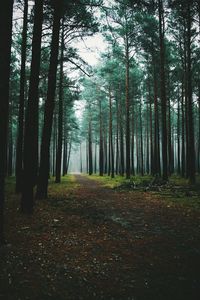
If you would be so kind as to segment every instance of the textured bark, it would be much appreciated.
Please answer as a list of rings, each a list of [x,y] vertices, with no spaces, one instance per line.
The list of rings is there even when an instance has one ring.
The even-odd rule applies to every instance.
[[[153,174],[156,175],[160,175],[160,159],[159,142],[160,142],[159,135],[159,126],[158,107],[158,98],[157,94],[158,90],[157,83],[157,78],[155,69],[155,65],[154,68],[154,154],[153,163],[154,161],[153,170]]]
[[[114,177],[114,157],[113,140],[113,136],[112,119],[112,101],[111,88],[109,88],[109,133],[110,149],[110,174],[113,179]]]
[[[80,173],[84,172],[83,171],[83,167],[82,156],[82,146],[81,145],[83,144],[80,143]]]
[[[130,177],[130,109],[129,84],[129,46],[128,37],[126,37],[125,41],[126,47],[125,51],[126,63],[126,178],[129,179]]]
[[[23,158],[23,151],[24,129],[24,116],[25,100],[25,96],[26,66],[26,57],[27,39],[27,35],[28,13],[28,0],[24,0],[23,24],[22,36],[21,55],[21,59],[20,80],[19,105],[18,126],[17,140],[16,159],[16,191],[17,193],[21,191],[22,189],[22,180]]]
[[[178,105],[177,120],[177,173],[180,174],[181,172],[180,156],[180,96],[178,93]]]
[[[150,124],[149,124],[150,108],[150,103],[147,103],[147,113],[146,128],[146,172],[148,175],[150,170],[149,161],[150,156],[149,153],[149,128]]]
[[[160,81],[161,101],[162,121],[162,174],[163,180],[168,180],[168,167],[167,146],[167,132],[166,113],[167,108],[166,91],[165,68],[165,53],[164,32],[165,29],[164,26],[164,17],[163,2],[162,0],[158,0],[159,8],[159,30],[160,50]]]
[[[103,137],[104,139],[104,173],[106,174],[108,170],[108,161],[107,146],[107,136],[105,126],[103,131],[104,133]]]
[[[5,190],[5,180],[6,158],[7,138],[8,126],[9,104],[9,85],[10,71],[11,51],[12,25],[13,0],[8,0],[1,3],[0,18],[0,142],[0,203],[0,246],[5,242],[4,233],[4,212]]]
[[[121,117],[120,126],[120,175],[123,176],[124,176],[124,168],[125,170],[124,163],[124,137],[123,132],[124,132],[123,128],[122,119]]]
[[[144,164],[143,149],[143,131],[142,116],[142,104],[140,101],[140,111],[139,115],[140,119],[139,122],[140,120],[140,172],[143,177],[144,175]]]
[[[182,135],[182,139],[181,156],[181,173],[183,178],[185,175],[185,117],[184,100],[184,80],[182,83],[182,87],[181,104],[181,114],[182,116],[181,121]]]
[[[70,139],[69,144],[69,150],[67,154],[67,161],[66,170],[66,174],[68,174],[69,166],[69,165],[71,154],[72,145],[72,141]]]
[[[191,5],[189,1],[188,0],[187,7],[187,97],[188,103],[187,107],[188,111],[188,171],[187,171],[190,183],[193,184],[195,183],[195,154],[194,137],[194,133],[193,114],[193,109],[192,88],[192,80],[191,59],[191,31],[192,23],[191,25],[192,20],[191,13]]]
[[[134,138],[135,132],[134,134],[135,129],[134,126],[135,128],[134,124],[135,126],[134,117],[135,117],[134,114],[134,107],[132,110],[132,123],[131,121],[132,125],[131,138],[131,173],[134,177],[135,173],[135,160],[134,162],[135,158],[134,160],[135,144]]]
[[[48,197],[48,189],[49,167],[49,156],[50,142],[52,129],[53,115],[55,103],[56,78],[57,72],[59,46],[60,21],[62,8],[61,4],[61,0],[55,3],[53,22],[53,29],[51,46],[50,63],[48,75],[48,83],[47,98],[45,104],[44,122],[41,147],[40,164],[38,180],[37,191],[36,197],[39,199],[43,199]]]
[[[8,141],[8,147],[7,151],[8,155],[7,164],[7,172],[6,172],[8,176],[12,176],[13,172],[13,156],[14,152],[13,141],[13,132],[12,128],[13,122],[13,115],[12,117],[13,111],[13,102],[14,101],[10,100],[9,111],[9,124]]]
[[[99,175],[102,176],[103,176],[104,166],[104,161],[103,144],[103,134],[102,130],[103,132],[102,125],[102,115],[101,100],[99,100],[99,129],[100,140],[99,141]]]
[[[43,15],[43,0],[36,0],[35,3],[34,24],[32,46],[32,54],[31,69],[29,90],[25,124],[24,147],[24,160],[23,183],[21,203],[21,211],[28,214],[33,212],[33,207],[34,203],[33,198],[33,189],[36,183],[36,180],[38,168],[38,113],[39,97],[38,92],[40,68],[41,44],[42,29]]]
[[[62,29],[61,46],[60,65],[60,73],[59,92],[59,107],[58,126],[58,142],[56,158],[56,177],[55,181],[56,183],[60,183],[61,181],[61,169],[62,155],[63,135],[63,66],[64,46],[64,24],[62,24]]]
[[[167,144],[168,148],[168,172],[170,176],[172,173],[172,134],[171,130],[172,132],[171,123],[171,114],[170,99],[168,99],[168,123],[167,121],[168,125],[168,146]]]
[[[92,131],[91,120],[89,120],[88,135],[88,159],[89,167],[88,165],[89,169],[89,175],[92,175],[93,173],[93,160],[92,145]]]
[[[199,174],[200,172],[200,82],[199,80],[198,91],[198,145],[197,156],[198,172]]]

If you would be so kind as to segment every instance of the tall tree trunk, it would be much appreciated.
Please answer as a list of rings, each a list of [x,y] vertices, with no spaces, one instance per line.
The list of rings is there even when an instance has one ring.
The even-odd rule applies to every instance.
[[[56,161],[56,157],[57,141],[57,115],[58,114],[54,113],[53,120],[53,135],[52,139],[53,139],[52,153],[53,151],[52,156],[52,175],[55,176],[55,171],[56,167],[55,169]]]
[[[9,125],[8,142],[8,151],[7,168],[7,174],[8,176],[12,176],[13,172],[13,149],[13,132],[12,127],[13,119],[12,121],[13,115],[12,117],[13,111],[13,102],[14,101],[10,100],[9,115]]]
[[[82,145],[80,141],[80,173],[84,172],[83,171],[83,167],[82,156]]]
[[[105,127],[104,128],[104,173],[107,174],[108,168],[108,162],[107,147],[107,135]]]
[[[22,180],[23,158],[23,150],[24,128],[24,119],[25,97],[25,91],[26,69],[26,57],[27,39],[27,35],[28,13],[28,0],[24,0],[23,24],[22,36],[21,55],[21,59],[20,80],[20,84],[19,101],[19,105],[18,126],[17,139],[16,160],[16,191],[17,193],[21,191],[22,189]]]
[[[116,150],[115,165],[115,170],[117,176],[119,172],[119,108],[118,99],[116,99],[116,109],[117,113],[116,128]]]
[[[48,85],[47,98],[45,104],[44,122],[41,147],[40,164],[38,180],[37,191],[37,195],[36,195],[38,199],[42,199],[47,198],[48,194],[48,189],[49,167],[49,153],[51,134],[52,129],[53,113],[55,104],[55,100],[56,80],[58,59],[59,45],[59,39],[60,25],[61,13],[62,9],[61,0],[59,0],[55,5],[54,11],[53,22],[53,29],[51,46],[50,63],[48,75]]]
[[[99,140],[99,175],[102,176],[103,176],[104,166],[104,161],[103,144],[103,134],[102,130],[103,132],[102,125],[102,113],[101,100],[99,100],[99,124],[100,122],[99,127],[99,137],[100,135]]]
[[[163,180],[168,180],[168,168],[167,149],[167,134],[166,113],[166,102],[167,104],[166,97],[166,91],[165,70],[165,51],[164,34],[165,28],[164,15],[163,0],[158,0],[159,8],[159,29],[160,49],[160,81],[161,87],[160,85],[161,95],[161,100],[162,120],[162,174]]]
[[[131,120],[132,118],[131,124],[132,124],[131,139],[131,173],[134,177],[135,173],[135,169],[134,156],[134,148],[135,144],[134,137],[134,113],[132,110],[132,116]]]
[[[137,169],[136,167],[137,171],[137,174],[140,173],[140,160],[139,145],[139,139],[138,134],[139,136],[138,123],[138,118],[136,121],[135,129],[136,135],[135,133],[136,139],[136,151],[137,165]]]
[[[67,160],[67,143],[65,138],[64,137],[63,146],[63,163],[62,167],[63,171],[63,176],[67,175],[66,174],[66,170]]]
[[[89,175],[92,175],[93,173],[93,162],[92,147],[92,133],[91,118],[89,121],[88,136],[88,156],[89,162],[88,160],[89,164]]]
[[[181,173],[183,178],[185,175],[185,118],[184,101],[184,79],[182,80],[182,84],[181,101],[181,112],[182,118],[181,122],[182,126],[181,125],[182,129],[182,140],[181,157]]]
[[[156,74],[155,65],[154,66],[154,154],[153,163],[154,161],[153,170],[153,174],[156,175],[160,175],[160,153],[159,148],[160,150],[159,143],[160,143],[159,136],[159,126],[158,101],[158,94],[157,96],[158,91],[157,82],[157,78]]]
[[[56,160],[56,177],[55,181],[56,183],[60,183],[61,181],[61,170],[62,154],[63,134],[63,66],[64,46],[64,25],[62,20],[62,29],[61,46],[60,65],[60,73],[59,92],[59,107],[58,126],[58,142]]]
[[[67,163],[66,170],[66,174],[68,174],[69,166],[70,158],[71,156],[72,142],[70,138],[69,145],[69,149],[67,157]]]
[[[198,144],[197,157],[198,173],[200,173],[200,81],[199,79],[198,92]]]
[[[148,80],[148,89],[149,101],[150,117],[150,164],[151,176],[154,172],[154,154],[153,143],[154,145],[153,140],[153,129],[152,112],[152,106],[151,93],[150,84],[150,80]]]
[[[8,125],[9,103],[9,83],[10,73],[11,51],[12,27],[13,0],[8,0],[1,3],[0,18],[0,142],[0,203],[0,246],[5,243],[4,234],[4,211],[5,189],[5,179],[6,157],[7,139]]]
[[[94,172],[96,175],[97,171],[97,141],[95,141],[94,150]]]
[[[191,25],[192,20],[191,13],[191,5],[189,1],[188,0],[187,7],[187,97],[188,103],[187,101],[188,115],[188,166],[188,174],[190,183],[193,184],[195,183],[195,154],[194,137],[194,133],[193,114],[193,109],[192,88],[192,80],[191,59],[191,31],[192,23]]]
[[[169,168],[168,171],[170,176],[172,173],[172,140],[171,138],[172,134],[171,130],[172,132],[171,123],[171,112],[170,99],[168,99],[168,146],[167,144],[168,148],[168,164]]]
[[[144,160],[143,145],[143,131],[142,116],[142,104],[140,100],[140,155],[141,165],[141,169],[140,171],[142,176],[144,176]]]
[[[113,136],[112,119],[112,101],[111,88],[109,88],[109,132],[110,148],[110,165],[111,177],[114,178],[114,158],[113,141]]]
[[[25,125],[24,146],[24,162],[23,181],[23,185],[21,203],[21,208],[22,212],[27,213],[32,213],[33,209],[33,189],[36,182],[37,171],[38,167],[38,113],[39,97],[38,92],[40,68],[41,44],[42,29],[43,15],[43,0],[35,0],[34,27],[33,31],[32,50],[31,72],[30,77],[29,91],[27,108],[26,115]]]
[[[126,36],[125,43],[125,48],[126,66],[126,178],[129,179],[130,179],[130,108],[129,89],[129,45],[128,36]]]
[[[150,156],[149,155],[149,147],[150,149],[149,144],[149,127],[150,123],[149,125],[150,108],[150,103],[147,103],[147,113],[146,128],[146,172],[148,175],[150,171],[149,160]]]
[[[177,119],[177,172],[179,175],[181,171],[180,158],[180,94],[178,90],[178,104]]]
[[[122,106],[122,102],[120,98],[120,129],[119,127],[120,133],[120,175],[123,176],[124,176],[124,168],[125,170],[124,163],[124,138],[123,121]]]

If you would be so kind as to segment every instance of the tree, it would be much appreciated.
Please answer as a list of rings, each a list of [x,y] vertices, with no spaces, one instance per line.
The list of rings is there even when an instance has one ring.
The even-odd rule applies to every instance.
[[[165,70],[165,40],[164,42],[165,36],[164,37],[165,29],[165,22],[163,0],[158,0],[159,21],[159,30],[160,50],[160,86],[161,98],[162,118],[162,166],[163,172],[162,176],[164,181],[168,180],[168,166],[167,147],[167,132],[166,111],[167,102],[166,97],[166,91]]]
[[[33,189],[36,183],[37,174],[38,168],[38,109],[39,97],[38,93],[39,81],[40,68],[41,46],[42,27],[43,17],[43,0],[35,0],[34,17],[34,24],[32,46],[32,52],[31,69],[29,89],[28,102],[27,106],[25,126],[24,145],[24,160],[23,181],[23,185],[21,203],[21,208],[22,212],[29,214],[33,212]]]
[[[9,0],[3,2],[1,6],[0,15],[0,142],[1,140],[0,147],[0,246],[5,242],[4,233],[4,212],[5,190],[5,179],[6,157],[7,138],[8,126],[8,118],[9,110],[8,112],[9,102],[9,85],[10,71],[11,53],[12,31],[12,24],[13,4],[13,0]]]
[[[45,103],[44,122],[42,137],[41,151],[40,156],[40,163],[38,179],[37,188],[37,198],[40,199],[47,198],[47,193],[49,173],[50,145],[51,134],[55,101],[56,80],[58,59],[59,45],[60,21],[62,16],[63,8],[63,4],[62,0],[52,2],[54,9],[53,20],[52,39],[51,46],[50,63],[48,75],[48,85],[47,98]]]
[[[60,73],[59,92],[59,113],[58,124],[59,122],[58,129],[58,142],[56,160],[56,177],[55,181],[56,183],[60,183],[61,181],[61,167],[62,153],[63,133],[63,63],[64,57],[63,59],[64,51],[64,21],[62,21],[62,25],[61,44],[61,50],[60,59]]]
[[[24,127],[24,122],[25,90],[25,81],[26,61],[27,35],[28,13],[28,0],[24,0],[24,4],[23,23],[22,37],[21,52],[21,60],[20,81],[20,87],[19,106],[18,127],[17,141],[16,158],[16,192],[20,192],[22,189],[22,180],[23,158],[23,149]]]

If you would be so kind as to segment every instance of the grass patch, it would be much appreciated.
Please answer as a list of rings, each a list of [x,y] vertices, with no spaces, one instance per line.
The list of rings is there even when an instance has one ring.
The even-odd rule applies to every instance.
[[[166,203],[166,200],[169,205],[177,205],[189,210],[191,209],[198,210],[200,209],[200,176],[196,176],[196,183],[192,186],[187,179],[177,175],[172,175],[169,179],[169,187],[168,185],[166,189],[160,190],[162,191],[158,193],[164,200]]]
[[[124,177],[120,176],[115,176],[114,178],[110,178],[112,177],[106,175],[102,176],[96,175],[90,175],[90,176],[86,174],[84,175],[86,176],[90,179],[100,182],[102,185],[106,187],[113,188],[117,187],[129,181]]]
[[[175,174],[173,174],[169,179],[169,183],[174,184],[172,185],[185,186],[190,187],[194,189],[196,188],[200,188],[200,175],[196,176],[196,182],[195,184],[191,186],[191,184],[190,184],[188,179]]]
[[[51,177],[49,181],[48,192],[49,198],[52,198],[57,197],[55,198],[66,196],[66,194],[68,194],[78,187],[79,185],[76,181],[76,179],[74,175],[67,175],[62,177],[61,178],[61,183],[55,183],[55,178],[53,177]],[[16,197],[20,195],[21,194],[16,195],[15,192],[15,177],[7,177],[6,180],[5,187],[7,198]]]
[[[76,182],[76,180],[75,176],[70,174],[70,175],[63,176],[61,179],[61,183],[55,183],[55,178],[53,177],[51,177],[49,181],[49,185],[48,190],[49,198],[65,198],[67,194],[68,195],[75,189],[80,185]]]
[[[131,184],[140,185],[146,185],[151,182],[151,181],[153,177],[149,175],[141,176],[132,176],[131,179],[126,179],[126,177],[120,176],[118,175],[113,178],[110,178],[112,177],[106,175],[102,176],[96,175],[84,175],[86,176],[90,179],[95,180],[99,182],[104,186],[110,188],[114,188],[122,186],[122,187],[127,185],[127,186]]]

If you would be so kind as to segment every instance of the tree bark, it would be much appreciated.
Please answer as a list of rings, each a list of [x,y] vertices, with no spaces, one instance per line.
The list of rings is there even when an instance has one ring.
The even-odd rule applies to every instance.
[[[27,40],[27,36],[28,14],[28,0],[24,0],[23,24],[22,36],[21,55],[21,59],[20,80],[20,84],[19,101],[19,105],[18,126],[17,140],[16,159],[16,192],[19,193],[22,189],[22,183],[23,155],[23,151],[24,129],[24,119],[25,97],[25,92],[26,70],[26,56]]]
[[[165,31],[164,24],[164,17],[163,0],[158,0],[159,6],[159,29],[160,49],[160,81],[161,87],[160,85],[161,95],[161,100],[162,120],[162,177],[164,181],[168,180],[168,166],[167,147],[167,134],[166,113],[166,102],[167,104],[166,97],[166,90],[165,69],[165,52],[164,33],[164,29]]]
[[[129,89],[129,45],[128,38],[126,35],[125,44],[125,48],[126,66],[126,178],[129,179],[130,179],[130,108]]]
[[[193,114],[193,109],[192,88],[192,80],[191,59],[191,25],[192,27],[191,20],[191,5],[189,1],[188,0],[187,7],[187,99],[188,119],[188,172],[189,180],[191,184],[195,184],[195,154],[194,137],[194,133]]]
[[[89,164],[89,175],[92,175],[93,173],[93,162],[92,147],[92,134],[91,119],[89,120],[88,135],[88,158],[89,162],[88,160]]]
[[[181,172],[180,156],[180,95],[178,90],[178,105],[177,120],[177,173],[180,174]]]
[[[113,136],[112,119],[112,100],[111,89],[109,86],[109,132],[110,148],[110,172],[111,178],[114,178],[114,158],[113,141]]]
[[[38,113],[39,97],[38,92],[40,68],[41,44],[42,29],[43,15],[43,0],[36,0],[35,3],[34,24],[32,46],[32,54],[31,69],[29,91],[27,108],[26,115],[25,125],[24,146],[24,160],[23,183],[21,203],[21,208],[22,212],[29,214],[33,212],[33,207],[34,203],[33,198],[33,189],[36,182],[37,173],[38,169]]]
[[[48,75],[48,85],[47,98],[45,104],[44,122],[41,147],[40,164],[38,180],[37,191],[36,197],[39,199],[44,199],[48,197],[48,189],[49,167],[49,153],[51,134],[52,129],[53,113],[55,104],[55,100],[56,80],[58,60],[59,44],[60,22],[62,9],[61,0],[56,3],[55,4],[53,20],[53,29],[51,46],[50,63]]]
[[[58,142],[56,160],[56,177],[55,181],[56,183],[60,183],[61,181],[61,170],[62,154],[63,134],[63,68],[64,48],[64,25],[62,22],[62,29],[61,46],[60,65],[60,73],[59,92],[59,107],[58,126]]]
[[[0,19],[0,142],[0,203],[0,246],[4,244],[5,240],[4,235],[4,212],[5,190],[5,180],[6,158],[7,139],[8,127],[9,103],[9,85],[10,71],[11,53],[12,31],[12,22],[13,4],[13,0],[9,0],[1,2]]]
[[[99,175],[102,176],[103,176],[104,166],[104,161],[103,144],[103,134],[102,130],[103,132],[102,125],[102,115],[101,100],[99,100],[99,129],[100,140],[99,141]]]

